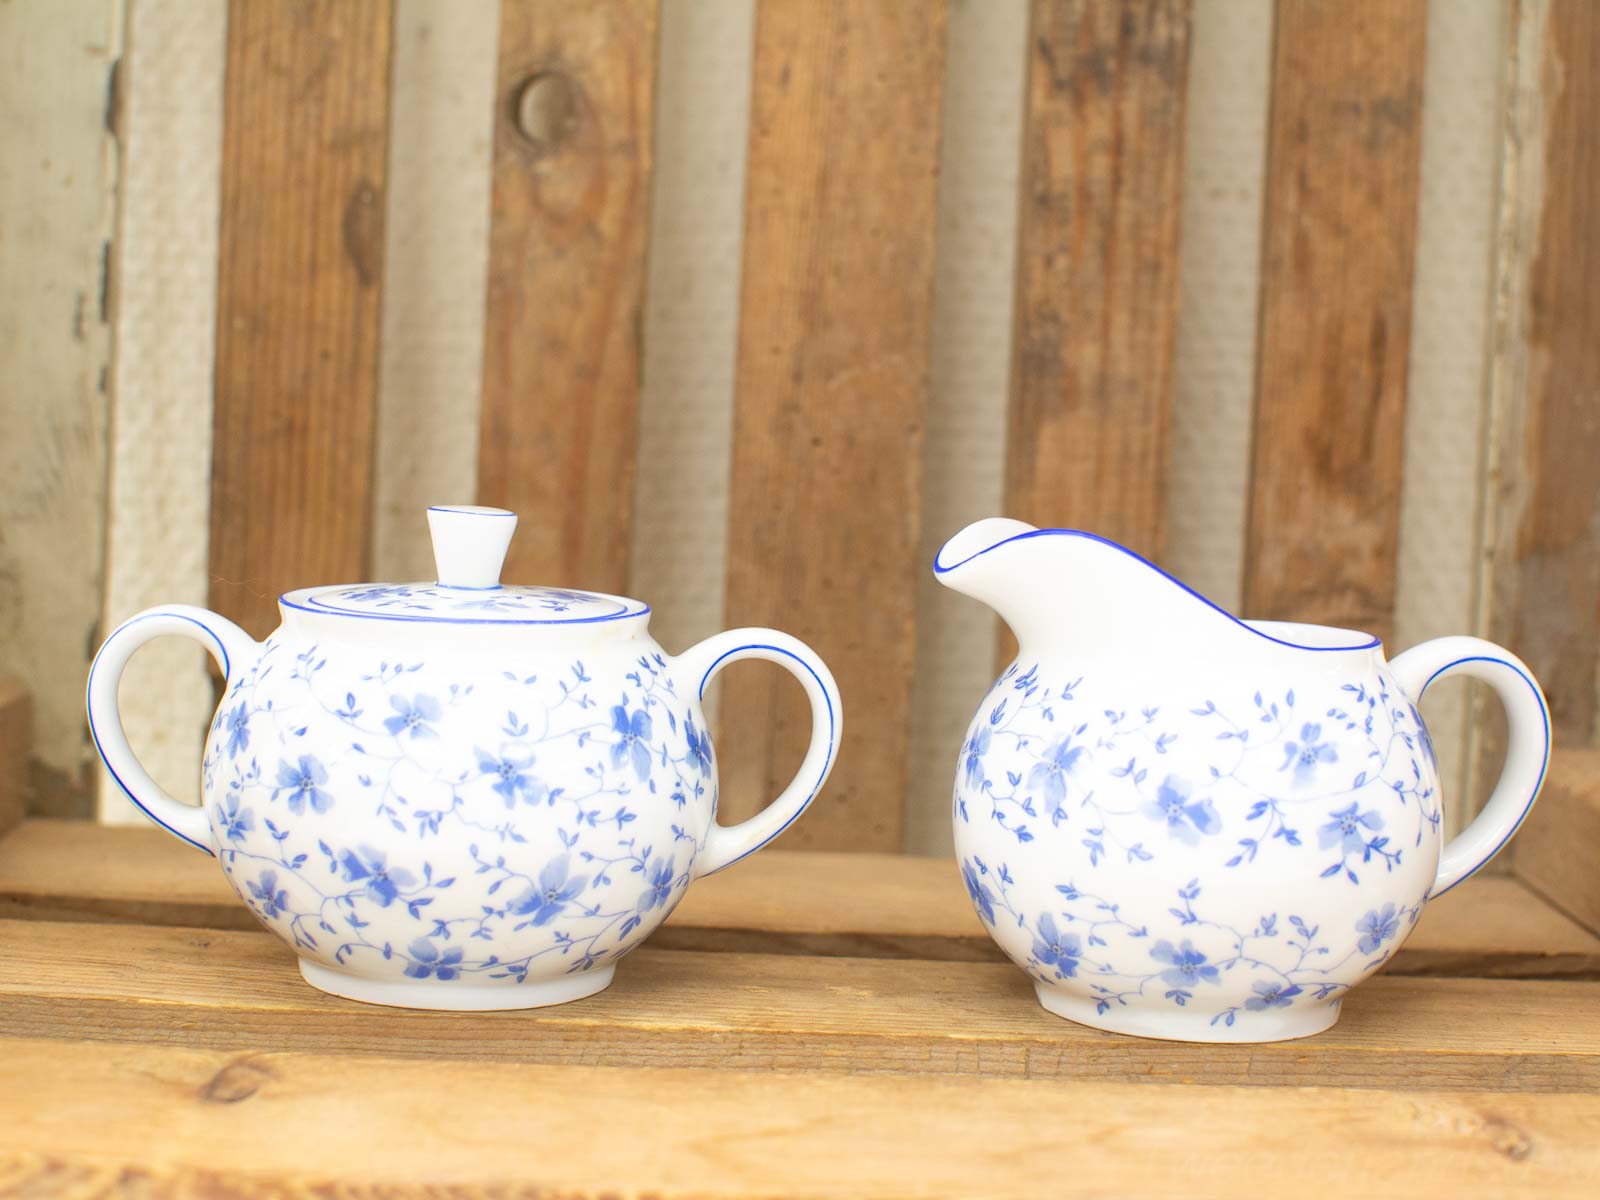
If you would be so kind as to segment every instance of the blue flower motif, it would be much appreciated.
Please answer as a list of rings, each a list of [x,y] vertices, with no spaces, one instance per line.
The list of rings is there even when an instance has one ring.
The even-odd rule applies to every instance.
[[[1259,981],[1252,984],[1255,995],[1245,1000],[1244,1006],[1248,1011],[1259,1012],[1271,1008],[1289,1007],[1293,997],[1303,994],[1300,986],[1277,981]]]
[[[712,752],[709,732],[702,732],[697,729],[691,716],[685,715],[686,737],[689,761],[702,775],[709,776],[712,768]]]
[[[1158,786],[1156,795],[1143,806],[1145,816],[1163,823],[1171,836],[1189,845],[1197,845],[1201,835],[1214,835],[1221,830],[1221,821],[1210,800],[1203,798],[1197,801],[1191,799],[1191,787],[1188,782],[1174,775],[1170,775]]]
[[[252,811],[247,807],[241,808],[239,796],[231,795],[216,809],[216,820],[220,825],[223,836],[232,841],[244,841],[247,834],[254,829],[254,821]]]
[[[992,740],[991,730],[988,725],[982,725],[968,740],[964,748],[965,754],[965,768],[968,785],[974,788],[980,787],[983,781],[983,757],[990,748]]]
[[[432,697],[419,693],[409,702],[398,696],[391,696],[391,704],[397,715],[385,719],[384,724],[389,733],[397,738],[408,734],[413,740],[424,737],[437,737],[437,732],[431,725],[440,719],[442,712],[440,704]]]
[[[1363,935],[1357,944],[1362,954],[1372,954],[1397,935],[1399,924],[1399,914],[1394,903],[1386,903],[1381,909],[1369,911],[1357,921],[1356,928]]]
[[[963,862],[962,868],[964,881],[970,898],[986,922],[993,924],[995,920],[995,912],[993,904],[993,894],[970,864]]]
[[[1331,820],[1319,827],[1319,846],[1324,850],[1339,844],[1345,856],[1361,852],[1367,847],[1366,832],[1382,830],[1383,820],[1376,810],[1360,811],[1355,801],[1346,808],[1330,813]]]
[[[1160,973],[1161,980],[1176,988],[1190,989],[1200,982],[1216,984],[1220,978],[1218,968],[1209,964],[1206,956],[1195,948],[1189,939],[1184,939],[1179,947],[1175,948],[1170,941],[1159,940],[1151,951],[1151,957],[1158,962],[1169,964],[1169,968]]]
[[[348,882],[365,882],[365,894],[381,907],[389,907],[399,896],[400,890],[414,885],[415,877],[404,868],[387,868],[384,852],[362,845],[358,851],[345,850],[339,859]]]
[[[526,769],[534,762],[532,755],[525,761],[519,761],[509,756],[497,757],[479,749],[478,753],[479,769],[485,775],[494,777],[493,790],[502,797],[506,808],[512,809],[520,797],[527,805],[536,805],[549,799],[549,789]]]
[[[648,743],[651,733],[651,718],[643,709],[635,710],[630,714],[625,705],[613,706],[612,721],[617,740],[613,743],[611,753],[613,766],[621,768],[631,760],[634,771],[641,783],[649,778],[651,765],[651,755]]]
[[[248,727],[249,715],[247,707],[242,701],[227,714],[224,724],[227,735],[226,752],[230,759],[234,758],[249,746],[249,731]]]
[[[1049,747],[1042,758],[1031,768],[1028,779],[1028,787],[1042,790],[1047,811],[1053,815],[1062,811],[1067,793],[1067,777],[1074,772],[1084,748],[1071,746],[1069,737],[1060,740]]]
[[[299,814],[308,803],[312,811],[322,813],[333,806],[333,797],[318,786],[327,781],[327,772],[314,755],[300,755],[297,766],[286,761],[280,763],[274,797],[287,790],[289,811]]]
[[[250,893],[259,908],[261,916],[267,920],[273,920],[288,909],[288,899],[286,890],[279,888],[276,872],[270,869],[261,871],[258,881],[249,881],[247,885]]]
[[[509,911],[518,915],[531,915],[530,925],[543,926],[564,910],[583,890],[587,883],[587,877],[581,876],[569,879],[569,861],[567,855],[563,854],[548,862],[541,872],[535,885],[531,886],[509,906]]]
[[[675,878],[675,863],[670,859],[659,859],[645,869],[650,884],[637,902],[637,910],[642,913],[651,911],[658,907],[664,907],[670,898]]]
[[[458,948],[452,948],[442,953],[432,942],[425,938],[419,938],[410,944],[408,951],[411,960],[404,969],[405,976],[418,979],[435,977],[442,981],[455,980],[459,975],[464,952]]]
[[[1038,919],[1033,954],[1043,965],[1056,967],[1063,977],[1075,976],[1082,952],[1081,941],[1077,935],[1059,933],[1051,913],[1045,912]]]
[[[1320,723],[1308,722],[1303,725],[1299,741],[1290,740],[1284,744],[1285,758],[1280,770],[1292,770],[1296,784],[1305,784],[1312,780],[1319,763],[1337,762],[1337,752],[1333,745],[1321,740],[1322,732]]]

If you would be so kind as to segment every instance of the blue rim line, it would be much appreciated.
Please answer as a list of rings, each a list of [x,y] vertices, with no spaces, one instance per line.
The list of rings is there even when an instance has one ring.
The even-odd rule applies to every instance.
[[[728,650],[722,654],[708,666],[698,686],[698,696],[702,701],[707,683],[723,662],[731,656],[754,650],[767,650],[784,655],[800,664],[817,683],[825,702],[828,718],[828,748],[817,781],[795,813],[767,838],[716,869],[721,870],[758,851],[782,834],[808,807],[818,793],[831,766],[836,739],[836,721],[829,691],[814,668],[805,659],[786,648],[763,643],[750,643]]]
[[[1495,846],[1477,863],[1452,884],[1437,892],[1430,891],[1426,897],[1428,901],[1447,893],[1455,887],[1467,881],[1495,857],[1525,821],[1539,792],[1548,769],[1551,745],[1550,722],[1548,707],[1539,689],[1527,674],[1505,659],[1489,655],[1471,655],[1452,661],[1433,672],[1418,691],[1416,699],[1418,704],[1429,686],[1444,673],[1464,664],[1472,662],[1486,662],[1502,666],[1512,671],[1528,685],[1540,707],[1544,736],[1544,754],[1538,777],[1518,819]]]
[[[327,607],[313,607],[292,602],[284,595],[279,598],[279,603],[286,608],[321,616],[333,616],[341,618],[452,625],[539,626],[590,624],[622,620],[647,616],[652,612],[651,606],[635,601],[627,601],[641,605],[638,609],[591,617],[516,619],[463,618],[358,612]]]
[[[118,786],[131,802],[152,821],[183,841],[215,858],[215,851],[210,847],[194,840],[165,822],[145,805],[128,786],[107,759],[102,749],[91,705],[85,705],[92,740],[104,766]],[[201,629],[216,645],[221,657],[225,680],[231,673],[231,663],[225,645],[217,634],[202,622],[184,614],[165,612],[137,618],[120,628],[125,629],[142,621],[163,618],[171,618],[187,621]],[[88,678],[87,690],[92,692],[95,673],[106,646],[102,646],[92,662]]]
[[[429,505],[428,512],[442,512],[469,516],[499,518],[515,518],[517,514],[507,510],[492,509],[487,507],[477,510],[445,505]]]
[[[1381,639],[1362,631],[1349,631],[1370,640],[1349,646],[1313,646],[1277,638],[1255,627],[1231,613],[1143,556],[1109,539],[1086,531],[1064,528],[1033,529],[1013,535],[975,552],[959,562],[943,566],[940,560],[943,550],[935,557],[933,568],[936,575],[943,575],[983,555],[1013,542],[1044,536],[1072,536],[1102,544],[1139,562],[1233,623],[1256,636],[1285,647],[1321,653],[1358,651],[1381,647]]]

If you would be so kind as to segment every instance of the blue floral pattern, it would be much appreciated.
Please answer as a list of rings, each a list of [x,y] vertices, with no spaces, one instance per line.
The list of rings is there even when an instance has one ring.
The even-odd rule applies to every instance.
[[[574,659],[554,671],[485,678],[480,667],[392,659],[357,645],[303,647],[279,631],[252,663],[238,665],[208,738],[203,771],[214,843],[230,883],[257,917],[310,961],[376,978],[515,985],[611,965],[657,927],[682,896],[713,819],[716,797],[714,756],[697,703],[680,693],[664,657],[632,640],[601,649],[604,670]],[[388,589],[366,589],[368,603],[401,600]]]
[[[1329,1006],[1389,958],[1419,916],[1438,861],[1441,817],[1432,747],[1415,709],[1383,667],[1355,680],[1309,675],[1315,689],[1192,696],[1177,705],[1130,703],[1116,680],[1049,679],[1041,665],[1017,663],[997,680],[968,731],[957,766],[952,812],[963,880],[975,908],[1003,949],[1041,983],[1092,1003],[1099,1014],[1121,1007],[1201,1009],[1209,1024],[1228,1027],[1295,1006]]]

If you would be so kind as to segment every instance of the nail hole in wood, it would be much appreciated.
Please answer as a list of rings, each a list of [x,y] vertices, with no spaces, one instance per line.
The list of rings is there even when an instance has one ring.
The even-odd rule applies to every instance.
[[[545,153],[555,151],[571,132],[577,121],[578,109],[576,90],[570,79],[561,71],[548,71],[531,75],[517,91],[513,108],[515,123],[518,130],[536,150]]]

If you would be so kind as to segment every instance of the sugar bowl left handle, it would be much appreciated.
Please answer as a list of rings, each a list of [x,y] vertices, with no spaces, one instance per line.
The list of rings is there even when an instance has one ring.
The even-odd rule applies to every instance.
[[[132,803],[158,824],[194,847],[212,853],[209,824],[204,808],[183,804],[162,789],[141,765],[126,740],[118,705],[118,688],[126,664],[138,648],[154,638],[173,635],[189,637],[203,644],[229,680],[259,646],[236,624],[206,609],[185,605],[164,605],[142,611],[119,626],[103,644],[90,667],[86,693],[86,706],[91,737],[110,774]]]

